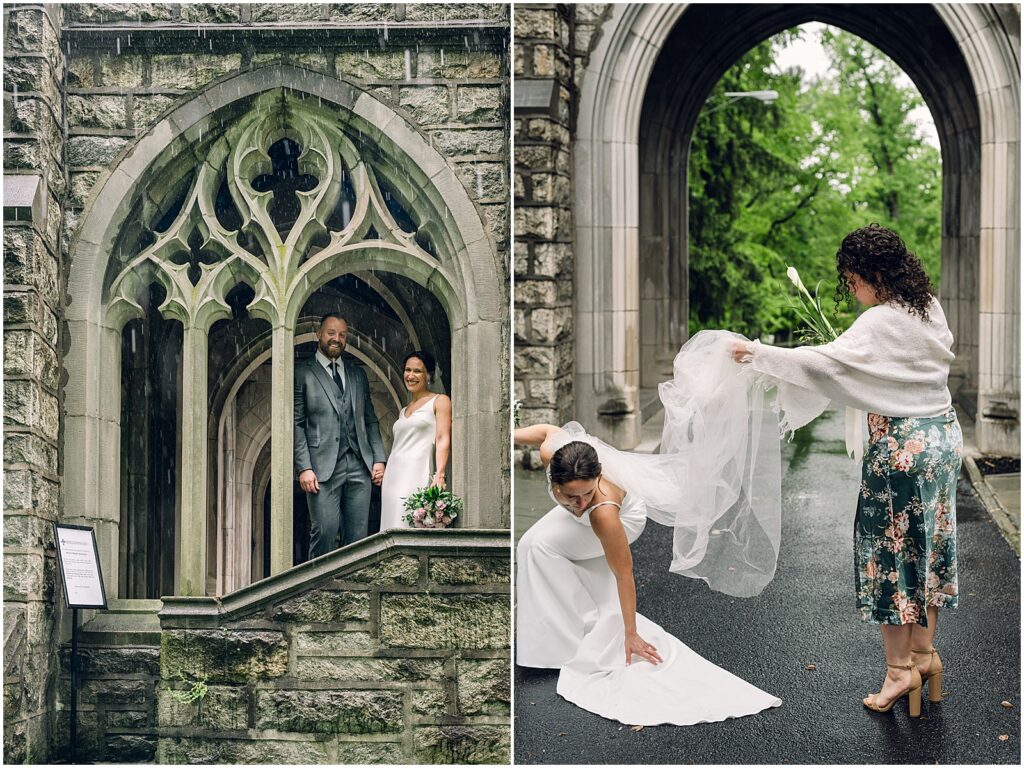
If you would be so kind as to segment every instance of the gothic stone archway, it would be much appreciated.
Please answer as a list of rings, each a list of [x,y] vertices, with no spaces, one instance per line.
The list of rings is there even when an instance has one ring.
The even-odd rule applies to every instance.
[[[72,345],[67,358],[67,481],[80,492],[67,500],[66,519],[95,525],[109,594],[117,596],[119,397],[120,333],[125,320],[137,314],[136,295],[152,278],[168,292],[162,311],[185,327],[182,405],[182,477],[204,477],[207,457],[206,327],[226,313],[225,292],[242,282],[256,291],[248,311],[273,326],[273,394],[271,471],[274,477],[291,477],[293,343],[299,312],[317,287],[339,275],[377,269],[405,275],[438,297],[452,325],[454,432],[453,483],[468,498],[466,526],[499,526],[502,492],[490,481],[495,467],[502,465],[500,372],[476,365],[500,346],[506,318],[495,249],[474,206],[452,168],[419,131],[379,101],[352,84],[285,65],[247,72],[221,81],[172,112],[124,154],[99,183],[72,244],[68,325]],[[299,216],[283,238],[269,214],[270,196],[247,183],[268,168],[266,149],[284,136],[304,147],[299,170],[318,179],[317,185],[302,192]],[[200,594],[205,587],[207,483],[200,481],[182,486],[180,524],[191,536],[177,560],[177,594]],[[141,192],[184,177],[191,166],[201,178],[171,226],[137,253],[123,250],[126,234],[150,204]],[[410,204],[414,198],[438,255],[429,254],[393,224],[371,179],[376,172]],[[275,483],[273,487],[271,572],[276,573],[292,565],[290,483]],[[210,209],[212,192],[219,189],[216,174],[229,171],[228,190],[242,217],[242,229],[259,248],[249,251]],[[350,169],[360,208],[347,227],[334,231],[321,221],[340,194],[337,174],[343,166]],[[192,234],[215,259],[174,260],[172,253],[190,250]],[[216,142],[226,124],[232,138]],[[371,226],[380,239],[366,238]],[[367,152],[374,160],[359,167]]]
[[[1008,287],[1019,285],[1019,48],[1009,7],[986,5],[889,6],[817,5],[760,6],[640,5],[615,5],[582,80],[575,161],[577,278],[576,299],[577,358],[575,384],[576,414],[603,436],[624,447],[636,445],[640,434],[638,391],[643,360],[654,367],[685,339],[686,297],[686,176],[668,172],[669,163],[684,169],[694,121],[706,95],[726,68],[752,45],[779,30],[813,20],[843,27],[875,44],[893,58],[917,84],[936,119],[941,139],[944,172],[942,297],[959,343],[961,394],[976,403],[978,447],[987,451],[1015,453],[1019,450],[1019,300]],[[660,322],[642,333],[647,346],[641,354],[640,301],[651,302]]]

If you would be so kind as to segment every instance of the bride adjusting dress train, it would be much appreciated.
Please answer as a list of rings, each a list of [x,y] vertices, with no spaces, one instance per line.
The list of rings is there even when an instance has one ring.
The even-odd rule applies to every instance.
[[[704,581],[713,590],[745,599],[759,595],[774,576],[780,540],[781,504],[780,416],[762,377],[733,362],[729,350],[736,334],[704,331],[689,341],[675,358],[673,378],[658,387],[665,415],[660,454],[647,455],[618,450],[571,423],[565,426],[559,442],[585,441],[596,449],[604,477],[625,491],[619,515],[630,545],[640,536],[648,519],[673,528],[672,572]],[[635,656],[630,666],[625,664],[624,632],[615,579],[590,524],[590,509],[577,517],[558,505],[525,532],[517,548],[517,663],[523,666],[561,669],[556,691],[566,699],[590,711],[630,725],[693,724],[749,715],[780,705],[782,701],[708,661],[649,619],[637,613],[637,633],[656,648],[664,662],[654,665]]]
[[[687,725],[749,715],[780,705],[782,701],[708,661],[652,621],[638,613],[636,617],[638,634],[656,647],[664,662],[655,666],[635,655],[630,666],[625,666],[623,629],[614,576],[608,566],[599,541],[590,529],[590,508],[578,518],[558,505],[525,532],[517,548],[517,663],[527,667],[561,668],[556,691],[567,700],[591,712],[630,725]],[[630,544],[642,533],[647,519],[642,499],[626,495],[619,513]]]

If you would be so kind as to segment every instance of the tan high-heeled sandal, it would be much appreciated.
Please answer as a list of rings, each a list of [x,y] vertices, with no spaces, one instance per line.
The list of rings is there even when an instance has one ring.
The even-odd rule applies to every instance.
[[[934,703],[941,702],[942,698],[942,691],[943,669],[941,658],[935,648],[925,650],[917,649],[912,649],[912,653],[920,655],[930,654],[928,671],[922,673],[919,671],[922,679],[922,683],[928,683],[929,690],[928,695],[929,701]]]
[[[921,716],[921,697],[922,679],[914,663],[904,665],[886,664],[891,668],[908,670],[912,672],[911,679],[911,684],[907,691],[893,698],[884,708],[873,703],[863,702],[865,707],[873,711],[881,713],[889,712],[898,700],[906,696],[908,700],[908,708],[910,717],[917,718]],[[868,695],[877,697],[879,693]]]

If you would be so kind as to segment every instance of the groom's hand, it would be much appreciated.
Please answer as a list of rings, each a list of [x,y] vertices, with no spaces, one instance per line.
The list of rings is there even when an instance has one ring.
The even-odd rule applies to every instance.
[[[299,474],[299,484],[301,489],[307,493],[317,493],[319,489],[318,480],[315,473],[312,469],[307,469]]]
[[[373,464],[371,474],[371,479],[374,485],[380,486],[383,480],[385,471],[385,464],[380,462]]]

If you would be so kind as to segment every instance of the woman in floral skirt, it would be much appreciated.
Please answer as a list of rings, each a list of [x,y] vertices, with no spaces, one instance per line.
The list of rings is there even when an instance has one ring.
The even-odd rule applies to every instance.
[[[846,235],[837,254],[837,302],[852,296],[867,308],[846,332],[826,345],[786,349],[738,341],[733,348],[733,357],[773,379],[868,412],[869,444],[864,457],[854,530],[855,571],[858,607],[864,621],[880,624],[888,671],[880,691],[862,700],[866,708],[888,712],[897,700],[907,695],[911,716],[919,716],[922,684],[928,682],[930,701],[940,701],[943,667],[933,644],[939,608],[957,605],[956,525],[955,518],[956,485],[961,465],[962,437],[947,385],[953,338],[921,263],[894,231],[873,224]]]

